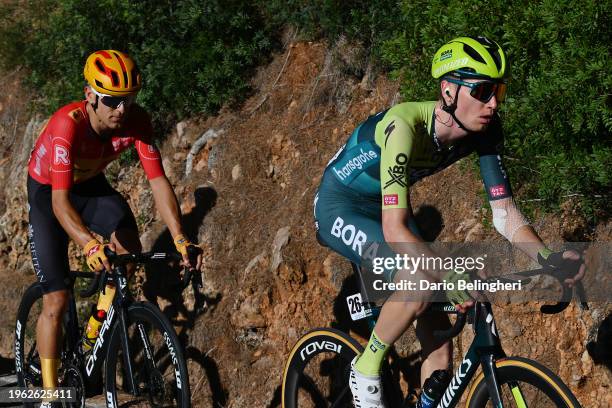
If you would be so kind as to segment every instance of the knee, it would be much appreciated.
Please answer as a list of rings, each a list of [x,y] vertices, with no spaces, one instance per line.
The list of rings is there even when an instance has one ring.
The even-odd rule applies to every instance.
[[[114,232],[111,236],[111,242],[115,245],[117,253],[138,253],[142,251],[142,247],[137,232],[130,230],[119,230]]]
[[[440,367],[446,367],[450,366],[451,362],[452,348],[452,341],[446,341],[437,347],[430,350],[423,350],[425,357],[431,361],[435,361],[436,365]]]
[[[46,294],[43,297],[43,304],[42,315],[47,319],[54,321],[60,321],[65,311],[68,304],[68,293],[65,289],[61,291],[57,291]]]
[[[410,302],[417,318],[424,314],[426,312],[430,305],[430,303],[425,301],[417,301],[413,302]]]

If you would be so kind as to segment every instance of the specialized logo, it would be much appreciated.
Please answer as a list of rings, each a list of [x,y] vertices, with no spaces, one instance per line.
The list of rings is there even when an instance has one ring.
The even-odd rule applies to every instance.
[[[386,136],[385,139],[385,147],[387,146],[387,142],[390,136],[395,129],[395,121],[391,121],[387,127],[386,127],[384,132]]]
[[[387,172],[391,178],[385,184],[384,189],[385,189],[392,185],[397,183],[402,187],[407,187],[407,169],[408,157],[405,153],[400,153],[396,155],[395,161],[396,165],[388,167]]]
[[[309,343],[305,346],[304,346],[300,352],[300,356],[302,361],[306,361],[307,356],[309,356],[318,351],[331,351],[337,353],[341,353],[342,345],[340,344],[336,344],[330,341],[324,340],[322,341],[316,341]]]
[[[352,250],[357,252],[360,256],[362,255],[363,245],[367,240],[367,235],[362,231],[358,229],[353,225],[349,224],[345,224],[344,220],[340,217],[337,217],[332,226],[331,233],[334,236],[341,239],[345,245],[349,246]]]
[[[450,406],[450,404],[456,393],[470,369],[473,363],[468,359],[464,359],[461,363],[456,372],[452,380],[442,398],[438,407],[446,408]]]
[[[452,57],[452,49],[450,49],[442,52],[439,60],[442,61],[448,59]]]
[[[461,67],[467,65],[468,61],[468,57],[448,62],[434,70],[433,75],[435,77],[439,76],[442,73],[451,71]]]
[[[383,198],[383,203],[385,206],[398,205],[398,194],[385,194]]]
[[[59,164],[68,165],[70,164],[69,155],[69,151],[65,146],[59,145],[55,145],[54,150],[54,164],[59,165]]]
[[[506,196],[507,192],[506,193],[506,188],[504,184],[500,184],[500,185],[491,186],[489,189],[490,194],[493,198]]]

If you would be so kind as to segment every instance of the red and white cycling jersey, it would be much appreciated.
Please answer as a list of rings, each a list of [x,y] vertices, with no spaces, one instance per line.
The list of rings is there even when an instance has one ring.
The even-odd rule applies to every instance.
[[[102,140],[91,128],[86,108],[86,100],[69,104],[56,111],[45,125],[37,140],[29,160],[28,171],[30,176],[40,183],[51,185],[53,190],[70,189],[74,183],[79,183],[92,178],[103,171],[107,165],[119,156],[122,151],[133,145],[135,146],[143,168],[149,180],[164,175],[160,152],[152,142],[152,126],[148,114],[138,105],[132,106],[130,113],[121,129],[114,132],[109,138]]]

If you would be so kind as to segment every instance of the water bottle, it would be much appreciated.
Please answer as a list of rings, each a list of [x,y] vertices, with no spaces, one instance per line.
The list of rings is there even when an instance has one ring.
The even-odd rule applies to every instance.
[[[85,334],[83,341],[83,351],[89,351],[95,343],[99,333],[99,330],[102,324],[106,317],[106,310],[96,310],[90,318],[86,327]]]
[[[432,374],[424,383],[418,407],[421,408],[434,408],[439,401],[450,380],[450,373],[446,370],[435,370]]]

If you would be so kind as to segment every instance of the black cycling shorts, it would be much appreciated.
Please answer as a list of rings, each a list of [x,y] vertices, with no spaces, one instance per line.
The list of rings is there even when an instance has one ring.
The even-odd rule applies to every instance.
[[[51,191],[51,185],[42,184],[29,177],[27,182],[29,213],[29,228],[28,233],[30,249],[35,273],[45,293],[61,290],[67,287],[65,280],[69,269],[68,250],[69,237],[55,216],[52,208]],[[137,225],[133,214],[126,200],[115,190],[111,187],[102,173],[93,178],[73,186],[70,192],[70,200],[73,206],[80,215],[85,225],[92,231],[109,240],[112,233],[121,229],[130,229],[137,232]]]

